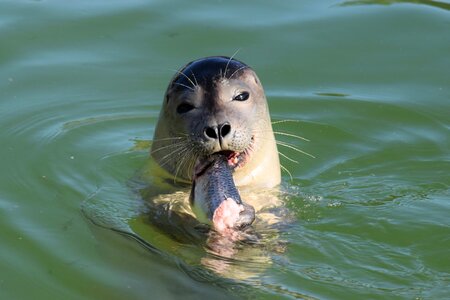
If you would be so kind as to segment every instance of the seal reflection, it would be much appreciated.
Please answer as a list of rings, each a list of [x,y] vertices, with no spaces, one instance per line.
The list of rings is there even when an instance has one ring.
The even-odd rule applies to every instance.
[[[279,239],[279,230],[284,226],[280,220],[286,220],[285,211],[281,206],[274,206],[273,200],[267,202],[271,205],[257,206],[257,218],[250,228],[243,231],[237,231],[233,234],[224,234],[214,231],[209,225],[199,222],[194,215],[189,204],[189,193],[188,189],[171,193],[154,196],[150,196],[149,188],[141,190],[141,194],[145,199],[147,209],[139,218],[145,222],[147,228],[138,228],[130,224],[133,231],[149,243],[164,252],[169,252],[191,265],[199,265],[225,278],[244,280],[250,280],[259,276],[272,265],[272,256],[285,251],[285,243]],[[258,192],[252,191],[242,193],[248,200],[266,198],[271,194],[271,198],[275,198],[276,191],[263,190]],[[161,234],[157,237],[148,235],[149,227]]]

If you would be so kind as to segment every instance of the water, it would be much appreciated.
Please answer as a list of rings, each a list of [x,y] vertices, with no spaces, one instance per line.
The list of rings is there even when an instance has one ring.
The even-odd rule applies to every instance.
[[[0,3],[0,133],[2,165],[0,173],[0,295],[2,299],[74,299],[175,298],[342,299],[444,299],[450,294],[450,221],[450,133],[450,68],[449,1],[285,1],[281,3],[200,1],[194,3],[153,1],[79,1],[72,3],[57,1],[4,1]],[[238,58],[255,68],[266,89],[273,121],[292,120],[297,121],[274,124],[275,130],[304,136],[311,142],[277,136],[316,156],[316,160],[282,147],[278,149],[300,163],[282,159],[282,163],[291,172],[283,175],[284,202],[294,220],[267,236],[267,249],[244,247],[235,261],[222,259],[237,272],[219,274],[217,265],[204,263],[205,252],[201,245],[181,242],[154,228],[142,214],[140,197],[130,186],[130,179],[149,167],[148,149],[166,86],[174,70],[193,59],[210,55],[232,55],[239,48]],[[93,224],[81,211],[84,204],[97,220],[132,232],[159,249],[151,249],[134,239]],[[148,178],[157,182],[157,176],[149,172]],[[251,257],[267,260],[251,261]]]

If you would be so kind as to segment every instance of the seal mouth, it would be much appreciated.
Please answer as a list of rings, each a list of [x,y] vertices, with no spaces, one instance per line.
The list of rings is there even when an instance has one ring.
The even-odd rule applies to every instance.
[[[194,168],[194,179],[195,179],[203,175],[212,165],[214,161],[210,158],[214,155],[218,155],[222,156],[227,162],[229,167],[233,170],[237,168],[243,164],[244,160],[244,152],[239,152],[227,150],[216,152],[202,159],[198,158]]]
[[[210,157],[213,155],[222,155],[227,161],[229,166],[233,171],[241,168],[249,161],[253,147],[254,142],[254,138],[252,135],[251,142],[245,150],[240,152],[231,150],[222,150],[211,154],[203,158],[198,158],[194,168],[194,180],[202,175],[203,175],[206,170],[211,166],[213,162]]]
[[[233,169],[234,169],[242,165],[244,158],[244,152],[239,152],[227,150],[223,151],[220,151],[216,154],[224,155],[226,158],[229,166]]]

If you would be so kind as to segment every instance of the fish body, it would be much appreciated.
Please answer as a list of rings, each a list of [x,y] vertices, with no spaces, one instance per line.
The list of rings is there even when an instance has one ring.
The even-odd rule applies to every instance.
[[[228,163],[228,159],[225,155],[215,154],[208,158],[199,172],[194,177],[191,193],[190,200],[194,212],[200,221],[206,223],[211,224],[220,231],[227,228],[238,229],[242,229],[250,225],[255,220],[255,212],[253,207],[243,202],[235,185],[232,174],[234,168]]]

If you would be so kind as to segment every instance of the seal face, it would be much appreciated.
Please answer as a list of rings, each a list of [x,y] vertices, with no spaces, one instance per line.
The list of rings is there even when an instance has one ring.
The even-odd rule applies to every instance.
[[[229,163],[234,169],[233,176],[237,186],[248,185],[271,187],[280,182],[280,169],[277,149],[271,125],[267,103],[262,86],[255,72],[243,62],[227,57],[207,57],[189,63],[176,73],[169,84],[156,128],[151,153],[157,163],[177,179],[191,181],[197,169],[210,154],[219,153],[226,155]]]

